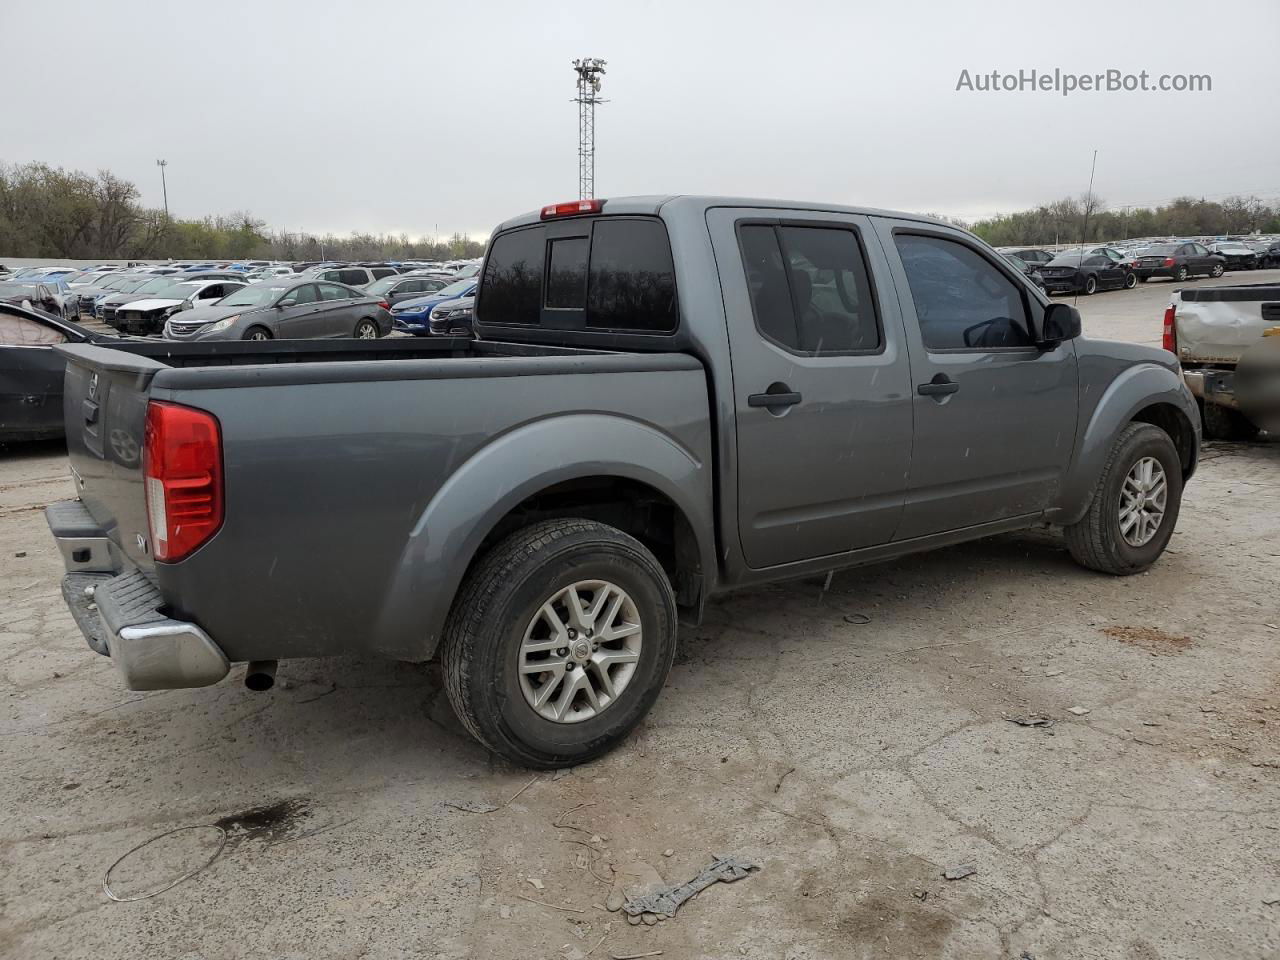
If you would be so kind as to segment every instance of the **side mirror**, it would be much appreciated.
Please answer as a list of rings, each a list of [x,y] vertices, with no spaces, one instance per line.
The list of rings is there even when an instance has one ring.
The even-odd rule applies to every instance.
[[[1075,339],[1081,335],[1082,331],[1081,315],[1077,309],[1064,303],[1054,302],[1046,306],[1040,332],[1039,344],[1043,346],[1052,346],[1064,341]]]

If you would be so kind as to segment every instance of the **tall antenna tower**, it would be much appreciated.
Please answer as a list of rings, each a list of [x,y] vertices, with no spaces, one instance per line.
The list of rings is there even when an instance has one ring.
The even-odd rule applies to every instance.
[[[583,58],[572,61],[578,77],[577,84],[577,96],[574,101],[579,104],[579,126],[578,149],[579,171],[579,199],[594,199],[595,163],[595,106],[606,101],[599,97],[602,76],[605,72],[606,61],[599,58]]]

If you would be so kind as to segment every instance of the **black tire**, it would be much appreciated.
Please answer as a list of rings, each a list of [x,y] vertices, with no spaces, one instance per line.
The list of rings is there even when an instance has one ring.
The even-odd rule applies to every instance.
[[[1098,285],[1096,277],[1090,275],[1085,278],[1085,280],[1082,291],[1084,295],[1092,295],[1097,292]]]
[[[273,336],[267,328],[260,326],[253,326],[246,331],[243,337],[244,340],[253,341],[263,341],[273,339]]]
[[[1234,409],[1217,404],[1205,402],[1202,406],[1202,424],[1203,434],[1206,439],[1228,441],[1248,441],[1254,439],[1259,432],[1259,428],[1250,421],[1245,415]]]
[[[1174,276],[1174,280],[1178,282],[1184,282],[1188,279],[1189,273],[1187,267],[1184,265],[1178,267]]]
[[[354,331],[354,337],[358,339],[375,339],[381,337],[381,332],[376,322],[369,318],[363,318],[357,324]]]
[[[1221,264],[1215,264],[1210,271],[1210,276],[1214,278],[1221,277],[1225,272],[1225,267]]]
[[[557,519],[531,524],[494,546],[469,573],[457,595],[444,631],[441,658],[447,694],[462,723],[485,747],[517,764],[538,769],[552,769],[578,764],[606,753],[627,736],[649,711],[664,685],[674,656],[677,631],[675,598],[666,573],[651,552],[637,540],[613,527],[583,519]],[[544,603],[569,584],[595,577],[618,585],[634,599],[644,637],[635,672],[614,701],[592,717],[568,724],[542,717],[527,701],[520,685],[519,653],[526,628]]]
[[[1127,273],[1123,285],[1124,289],[1131,289],[1135,288],[1138,281],[1138,279],[1136,275],[1132,273]]]
[[[1081,521],[1064,529],[1067,546],[1075,561],[1086,568],[1114,575],[1131,575],[1148,569],[1164,551],[1176,525],[1179,512],[1183,478],[1180,458],[1171,438],[1161,429],[1151,424],[1134,422],[1128,425],[1120,432],[1098,480],[1089,510]],[[1165,513],[1152,539],[1142,546],[1132,546],[1120,535],[1120,491],[1130,469],[1144,457],[1154,457],[1164,470],[1167,492]]]

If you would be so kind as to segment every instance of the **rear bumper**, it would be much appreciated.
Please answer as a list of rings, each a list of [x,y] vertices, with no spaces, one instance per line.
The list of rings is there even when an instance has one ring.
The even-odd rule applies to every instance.
[[[1239,408],[1234,389],[1234,371],[1208,368],[1184,369],[1183,374],[1184,380],[1192,394],[1201,401],[1235,409]]]
[[[142,571],[129,567],[79,501],[65,501],[46,508],[46,517],[68,569],[62,585],[63,597],[91,649],[112,659],[130,690],[155,690],[203,686],[219,682],[229,672],[230,662],[216,643],[198,625],[169,617],[163,610],[165,602],[154,582]]]

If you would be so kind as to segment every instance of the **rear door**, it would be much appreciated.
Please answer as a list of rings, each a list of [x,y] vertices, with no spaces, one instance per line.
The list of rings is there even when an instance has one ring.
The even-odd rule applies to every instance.
[[[889,282],[886,261],[864,216],[815,212],[781,220],[776,211],[720,207],[707,212],[727,316],[736,422],[739,533],[747,564],[758,569],[850,551],[890,541],[901,518],[912,449],[911,396],[901,317],[895,299],[876,295]]]
[[[317,330],[314,336],[335,337],[353,337],[360,307],[363,303],[363,298],[357,298],[356,292],[340,284],[321,283]]]
[[[876,228],[892,265],[892,272],[906,321],[914,411],[914,451],[903,519],[895,539],[904,540],[1043,512],[1055,499],[1072,454],[1078,403],[1076,359],[1072,342],[1044,351],[1034,345],[1030,332],[1030,313],[1044,308],[1004,260],[958,230],[877,217]]]

